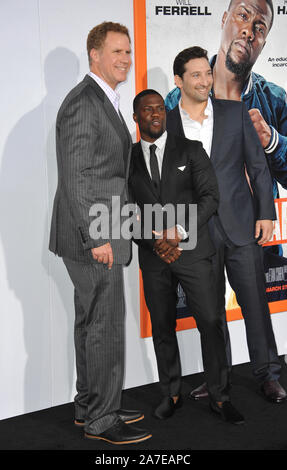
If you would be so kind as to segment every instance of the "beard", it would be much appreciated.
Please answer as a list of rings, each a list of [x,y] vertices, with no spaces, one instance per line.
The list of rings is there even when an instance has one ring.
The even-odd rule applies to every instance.
[[[164,127],[162,126],[157,130],[153,130],[149,128],[148,133],[149,137],[157,139],[158,138],[164,133]]]
[[[227,52],[226,57],[225,64],[227,69],[233,73],[239,78],[245,78],[249,73],[252,67],[252,66],[248,60],[243,62],[236,62],[232,59],[231,54],[232,45],[233,43],[232,42]]]

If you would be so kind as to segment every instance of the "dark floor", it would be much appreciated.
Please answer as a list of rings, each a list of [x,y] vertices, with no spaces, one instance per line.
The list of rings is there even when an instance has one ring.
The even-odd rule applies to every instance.
[[[184,397],[184,406],[178,410],[172,418],[164,421],[158,421],[151,416],[151,410],[158,401],[160,395],[158,383],[124,390],[122,408],[141,409],[145,414],[145,419],[138,424],[152,432],[153,438],[135,445],[114,446],[105,442],[89,440],[83,437],[83,430],[73,425],[73,403],[0,421],[0,451],[15,451],[26,450],[57,451],[86,451],[84,455],[92,454],[94,461],[96,455],[115,455],[114,450],[119,455],[123,452],[135,451],[139,454],[154,454],[154,451],[173,451],[178,454],[191,454],[193,460],[199,455],[208,455],[208,450],[233,451],[260,451],[263,456],[265,451],[287,451],[287,401],[280,405],[267,402],[260,394],[257,386],[251,374],[249,364],[244,364],[233,367],[232,384],[232,400],[235,406],[244,414],[246,421],[245,425],[233,425],[225,423],[216,415],[210,412],[207,399],[197,403],[187,398],[188,391],[202,383],[203,374],[197,374],[184,377],[183,393]],[[281,357],[283,368],[281,383],[287,389],[287,367]],[[52,455],[49,451],[43,455]],[[17,452],[12,452],[15,457]]]

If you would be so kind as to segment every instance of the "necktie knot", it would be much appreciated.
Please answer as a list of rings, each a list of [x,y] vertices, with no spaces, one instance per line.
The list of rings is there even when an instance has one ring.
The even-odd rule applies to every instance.
[[[155,144],[151,144],[149,148],[150,148],[150,152],[151,156],[153,153],[154,155],[157,147]]]

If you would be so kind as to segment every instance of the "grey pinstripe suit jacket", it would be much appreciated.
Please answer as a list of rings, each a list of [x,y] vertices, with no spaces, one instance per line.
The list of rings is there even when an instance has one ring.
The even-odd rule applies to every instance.
[[[91,77],[86,75],[83,81],[71,90],[63,102],[59,110],[56,123],[56,143],[58,174],[58,185],[54,201],[51,228],[49,249],[59,256],[82,262],[92,262],[91,248],[99,246],[109,241],[112,246],[115,264],[127,264],[131,255],[131,242],[122,238],[112,239],[111,224],[109,234],[96,240],[90,237],[89,227],[93,219],[89,214],[90,209],[95,203],[104,204],[111,210],[113,196],[118,196],[121,208],[128,198],[127,191],[127,183],[132,143],[125,121],[120,119],[113,106],[103,91]]]

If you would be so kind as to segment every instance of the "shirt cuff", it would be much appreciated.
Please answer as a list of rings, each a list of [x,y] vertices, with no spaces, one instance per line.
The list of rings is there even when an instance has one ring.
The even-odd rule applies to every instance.
[[[265,153],[269,154],[273,152],[276,148],[278,144],[279,140],[279,136],[277,130],[270,126],[271,132],[271,137],[268,146],[264,148]]]
[[[184,239],[188,238],[188,234],[187,233],[182,226],[177,224],[176,226],[178,233],[181,237],[182,240],[186,240]]]

